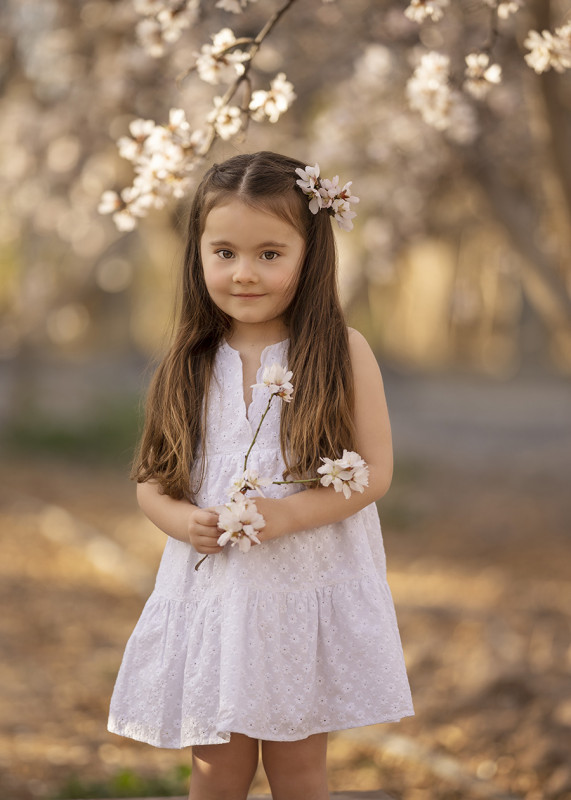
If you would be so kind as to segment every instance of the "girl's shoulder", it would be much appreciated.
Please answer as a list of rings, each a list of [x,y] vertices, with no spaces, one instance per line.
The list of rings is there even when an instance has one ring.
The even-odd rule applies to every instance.
[[[349,350],[354,379],[358,383],[366,382],[366,384],[379,386],[382,385],[382,381],[379,364],[375,355],[367,340],[360,332],[353,328],[348,327],[348,332]]]
[[[376,361],[373,351],[366,338],[357,330],[348,326],[347,328],[348,336],[349,349],[352,360],[357,359],[370,359],[371,357]]]

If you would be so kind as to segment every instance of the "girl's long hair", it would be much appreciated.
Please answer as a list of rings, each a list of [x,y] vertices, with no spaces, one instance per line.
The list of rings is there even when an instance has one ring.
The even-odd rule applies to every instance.
[[[217,348],[232,329],[232,319],[214,304],[206,288],[200,255],[200,242],[208,213],[219,204],[234,199],[287,221],[303,236],[306,244],[296,290],[284,318],[289,334],[288,367],[293,373],[294,393],[292,403],[282,404],[280,442],[287,475],[293,478],[314,477],[321,457],[339,458],[343,449],[354,449],[353,405],[353,379],[349,353],[347,329],[337,293],[335,242],[328,214],[322,210],[313,216],[306,197],[296,185],[296,168],[305,166],[294,159],[267,151],[236,156],[210,168],[200,183],[191,206],[182,277],[180,311],[175,340],[155,373],[148,395],[144,428],[131,476],[139,482],[155,479],[164,493],[176,499],[194,499],[204,476],[203,448],[206,417],[206,402]]]

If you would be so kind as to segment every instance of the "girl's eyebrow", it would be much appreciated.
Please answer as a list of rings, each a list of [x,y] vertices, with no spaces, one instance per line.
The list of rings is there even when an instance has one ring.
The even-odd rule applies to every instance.
[[[281,243],[273,241],[267,241],[255,245],[255,249],[262,248],[268,248],[272,247],[279,248],[284,248],[288,247],[288,243]],[[208,242],[210,246],[219,246],[234,247],[233,243],[227,240],[216,240]]]

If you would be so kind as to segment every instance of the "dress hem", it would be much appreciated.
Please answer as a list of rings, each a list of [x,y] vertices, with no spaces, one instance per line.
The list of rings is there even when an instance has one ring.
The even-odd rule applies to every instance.
[[[139,724],[132,725],[128,723],[122,724],[109,724],[107,729],[111,733],[145,743],[158,748],[169,749],[181,749],[194,746],[209,744],[223,744],[229,742],[232,733],[242,734],[251,738],[264,741],[298,741],[319,733],[329,733],[363,727],[372,725],[398,722],[405,718],[415,716],[415,711],[411,708],[406,708],[394,715],[390,715],[367,722],[361,722],[354,724],[346,724],[340,727],[336,726],[324,726],[308,729],[301,735],[288,736],[284,735],[277,736],[273,735],[259,734],[241,729],[237,726],[230,732],[224,730],[212,735],[206,735],[193,741],[184,741],[180,744],[169,744],[163,743],[161,736],[153,736],[137,735],[132,728],[140,728]]]

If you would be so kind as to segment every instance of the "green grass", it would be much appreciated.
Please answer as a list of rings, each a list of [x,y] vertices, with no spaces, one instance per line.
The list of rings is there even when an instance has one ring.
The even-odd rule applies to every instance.
[[[112,405],[100,408],[96,413],[83,421],[54,419],[39,415],[29,415],[13,422],[0,435],[0,440],[6,453],[16,456],[45,456],[93,462],[115,462],[123,466],[130,462],[138,438],[140,427],[140,413],[138,401],[133,400],[119,405]]]
[[[148,777],[139,775],[129,770],[122,770],[106,782],[86,782],[76,776],[72,776],[53,800],[69,800],[111,798],[155,797],[159,796],[168,797],[184,795],[188,793],[190,768],[181,764],[167,775],[159,777]]]

